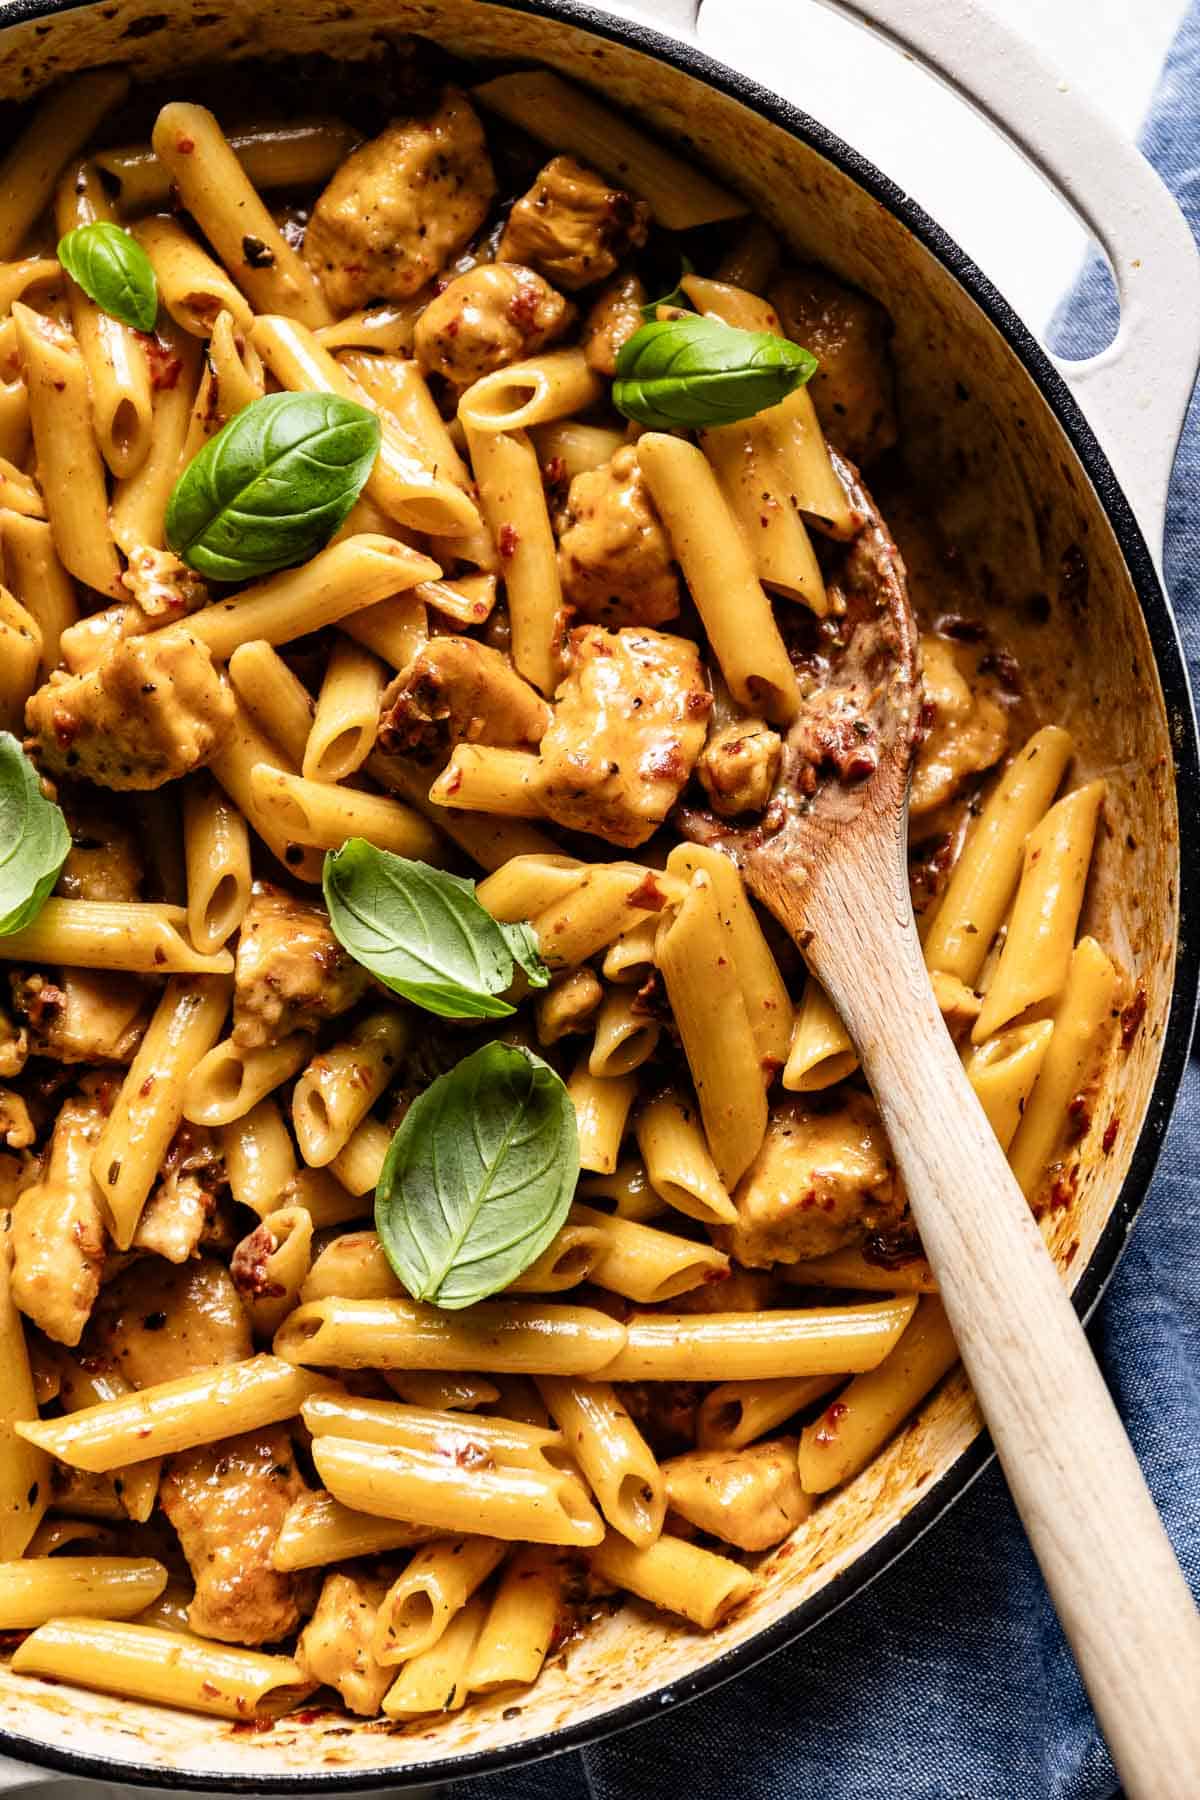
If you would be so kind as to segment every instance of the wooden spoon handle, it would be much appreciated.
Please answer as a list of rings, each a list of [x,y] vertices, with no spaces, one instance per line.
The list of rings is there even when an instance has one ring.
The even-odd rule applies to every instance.
[[[876,1098],[964,1361],[1012,1492],[1126,1790],[1134,1800],[1173,1800],[1200,1792],[1200,1619],[1109,1393],[1035,1221],[972,1090],[934,1002],[907,901],[891,882],[867,883],[860,864],[854,881],[839,881],[815,920],[819,970],[850,1031]]]

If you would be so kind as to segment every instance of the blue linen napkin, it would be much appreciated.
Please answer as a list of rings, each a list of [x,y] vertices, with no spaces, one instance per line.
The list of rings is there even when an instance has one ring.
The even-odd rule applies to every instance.
[[[1113,1800],[1118,1781],[998,1469],[994,1464],[961,1501],[906,1557],[839,1613],[741,1679],[662,1718],[587,1749],[496,1777],[456,1784],[453,1800],[626,1800],[648,1794],[675,1800],[942,1800]],[[1193,1590],[1200,1593],[1200,1189],[1191,1166],[1200,1118],[1200,1066],[1192,1060],[1153,1188],[1089,1334]],[[1195,1],[1170,53],[1141,142],[1200,236],[1200,0]],[[1200,676],[1200,389],[1194,396],[1172,484],[1167,525],[1166,574],[1194,681]],[[1091,261],[1055,325],[1054,348],[1064,355],[1083,356],[1110,339],[1117,309],[1107,267]]]

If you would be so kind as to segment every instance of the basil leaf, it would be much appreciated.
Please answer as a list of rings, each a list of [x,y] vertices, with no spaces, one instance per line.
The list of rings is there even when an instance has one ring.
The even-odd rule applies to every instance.
[[[694,265],[686,255],[681,255],[681,266],[679,279],[673,290],[659,299],[648,303],[639,309],[644,322],[648,323],[657,322],[658,307],[667,306],[688,309],[692,304],[679,284],[685,276],[694,273]]]
[[[345,520],[370,473],[380,445],[380,425],[373,413],[342,396],[314,393],[275,393],[244,406],[204,447],[180,476],[167,505],[166,542],[187,564],[212,581],[248,580],[302,562],[325,546]]]
[[[612,397],[617,409],[630,419],[656,429],[695,428],[738,422],[780,402],[796,388],[808,382],[818,365],[812,353],[778,335],[745,331],[706,317],[691,316],[645,324],[623,345],[618,355]]]
[[[476,898],[474,882],[373,847],[359,837],[326,856],[322,881],[332,929],[344,949],[390,989],[436,1016],[452,1018],[498,1018],[510,1016],[516,1008],[500,996],[513,983],[515,946],[504,927],[495,922]],[[531,945],[522,940],[518,959],[525,968]]]
[[[541,958],[536,934],[529,922],[499,923],[499,929],[505,940],[515,961],[523,970],[531,987],[540,989],[546,987],[551,979],[551,971]]]
[[[474,1053],[436,1080],[411,1106],[387,1151],[376,1192],[374,1221],[389,1262],[411,1296],[454,1311],[503,1289],[535,1261],[565,1222],[580,1169],[575,1109],[562,1081],[543,1060],[529,1052],[494,1041]]]
[[[7,936],[24,928],[36,918],[57,880],[72,844],[62,809],[44,797],[37,771],[23,752],[17,739],[8,732],[0,732],[0,936]]]
[[[100,221],[71,230],[58,242],[57,258],[73,280],[105,312],[134,329],[148,334],[155,329],[158,309],[158,292],[155,271],[144,249],[126,230],[112,222]]]

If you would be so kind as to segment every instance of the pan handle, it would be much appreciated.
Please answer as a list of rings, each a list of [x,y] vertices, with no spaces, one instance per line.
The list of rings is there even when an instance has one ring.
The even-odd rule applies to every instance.
[[[1188,226],[1167,188],[1140,152],[1088,99],[1051,71],[1031,45],[976,0],[821,0],[923,64],[1008,138],[1050,184],[1062,193],[1108,256],[1122,306],[1118,333],[1109,347],[1083,362],[1055,361],[1094,431],[1126,495],[1157,562],[1161,551],[1169,478],[1200,355],[1200,260]],[[702,45],[702,0],[602,0],[603,11]],[[793,0],[771,0],[782,14]]]

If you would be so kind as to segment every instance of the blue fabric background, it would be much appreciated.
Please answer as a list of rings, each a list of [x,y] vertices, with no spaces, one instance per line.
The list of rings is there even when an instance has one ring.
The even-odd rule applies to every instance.
[[[625,1800],[647,1793],[680,1800],[947,1800],[1108,1800],[1119,1792],[1116,1777],[998,1470],[993,1465],[954,1510],[897,1565],[824,1625],[747,1676],[688,1707],[589,1749],[497,1777],[456,1785],[453,1800]],[[1193,1175],[1200,1118],[1200,1069],[1193,1060],[1152,1191],[1092,1328],[1091,1337],[1194,1592],[1200,1590],[1200,1187]],[[1200,10],[1197,3],[1173,46],[1143,138],[1143,147],[1173,189],[1200,238]],[[1200,670],[1200,400],[1195,393],[1170,495],[1165,568],[1195,683]],[[1055,326],[1055,350],[1079,357],[1111,339],[1116,308],[1107,268],[1097,262],[1088,266]]]

